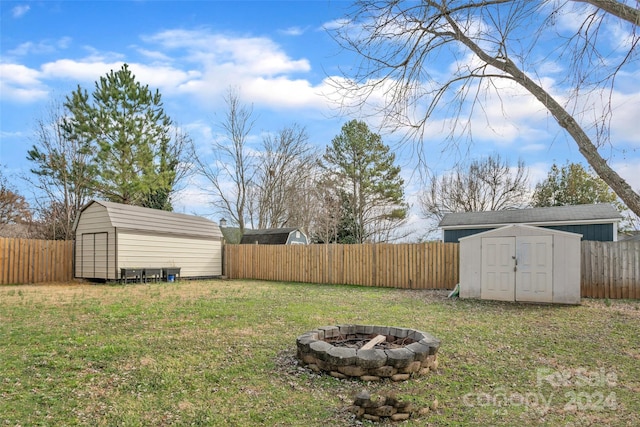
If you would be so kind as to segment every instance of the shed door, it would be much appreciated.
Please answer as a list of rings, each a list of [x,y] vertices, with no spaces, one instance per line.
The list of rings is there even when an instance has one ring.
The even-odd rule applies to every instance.
[[[553,289],[552,270],[553,258],[552,253],[553,241],[552,236],[523,236],[517,238],[517,245],[516,258],[517,262],[516,283],[516,300],[521,301],[544,302],[552,302],[553,296]]]
[[[486,299],[510,301],[514,301],[515,297],[515,279],[514,262],[516,241],[515,237],[482,238],[482,255],[481,298]]]
[[[82,248],[81,269],[82,275],[79,277],[88,278],[94,278],[107,279],[107,264],[108,254],[107,250],[108,236],[105,231],[100,233],[90,233],[82,235]]]
[[[547,302],[552,302],[553,296],[553,276],[552,272],[553,258],[553,236],[520,236],[518,237],[499,237],[482,239],[482,255],[481,298],[486,299],[510,301]]]

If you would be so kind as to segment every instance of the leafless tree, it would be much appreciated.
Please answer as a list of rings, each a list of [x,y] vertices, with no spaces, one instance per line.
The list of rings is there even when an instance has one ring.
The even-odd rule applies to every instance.
[[[506,161],[497,154],[482,160],[475,160],[466,166],[457,166],[451,173],[432,177],[427,186],[420,196],[420,207],[425,218],[441,220],[444,215],[451,212],[462,212],[491,211],[525,207],[529,202],[528,172],[522,160],[518,161],[517,167],[512,169]]]
[[[92,194],[91,182],[94,174],[93,156],[83,140],[71,136],[64,130],[65,111],[59,103],[53,102],[50,106],[46,117],[36,121],[35,143],[28,152],[28,158],[33,164],[30,176],[24,177],[34,188],[36,206],[43,228],[46,232],[45,238],[68,240],[73,239],[73,223],[80,210],[89,200]]]
[[[23,226],[28,228],[32,221],[32,213],[28,203],[24,197],[11,187],[3,172],[2,165],[0,165],[0,236],[9,237],[25,237],[22,233],[17,234],[10,228],[18,226]]]
[[[197,172],[205,178],[209,187],[205,189],[213,196],[211,203],[218,213],[231,218],[232,222],[236,223],[243,233],[249,214],[249,206],[254,178],[256,171],[256,162],[255,155],[249,150],[248,139],[255,123],[253,108],[242,103],[238,88],[229,88],[224,98],[227,109],[220,125],[224,133],[224,138],[213,142],[211,146],[211,156],[200,155],[195,158]]]
[[[305,129],[295,124],[284,128],[274,135],[269,134],[263,138],[263,145],[255,181],[257,190],[257,222],[258,228],[275,228],[293,226],[306,228],[309,224],[308,215],[309,202],[307,192],[311,186],[313,171],[318,155],[314,147],[309,144],[308,137]]]
[[[310,199],[308,212],[312,214],[308,228],[309,234],[317,241],[323,243],[335,242],[337,240],[338,228],[342,220],[342,200],[340,196],[340,185],[328,175],[320,173],[316,168],[312,184],[307,194]]]
[[[335,79],[336,87],[351,99],[372,105],[376,101],[391,128],[411,127],[415,138],[423,139],[426,124],[437,109],[449,110],[452,125],[451,142],[461,133],[471,134],[469,117],[478,109],[485,110],[496,99],[489,94],[501,95],[501,80],[515,83],[538,100],[575,142],[580,152],[595,171],[636,214],[640,214],[640,196],[607,162],[597,149],[609,143],[609,126],[613,112],[611,100],[617,79],[636,60],[639,39],[640,11],[635,1],[595,0],[538,1],[524,0],[424,0],[416,3],[392,0],[360,0],[346,23],[336,31],[336,38],[344,47],[357,53],[363,61],[352,76],[346,71],[344,79]],[[572,89],[566,94],[557,94],[545,87],[540,77],[543,65],[556,62],[568,63],[567,83]],[[582,20],[573,33],[568,33],[557,22],[566,13]],[[618,45],[612,45],[605,36],[611,25],[616,26]],[[434,64],[449,60],[449,70],[434,69]]]

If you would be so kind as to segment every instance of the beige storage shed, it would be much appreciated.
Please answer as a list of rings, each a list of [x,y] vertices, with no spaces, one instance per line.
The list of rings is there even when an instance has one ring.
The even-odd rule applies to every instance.
[[[580,304],[581,256],[581,235],[572,233],[525,225],[509,225],[500,228],[466,237],[460,238],[460,285],[459,294],[461,298],[468,298],[545,303]]]
[[[92,201],[83,207],[74,225],[75,235],[75,277],[110,281],[121,279],[122,272],[128,270],[139,276],[140,270],[174,272],[182,278],[199,278],[220,276],[222,272],[222,233],[215,222],[202,217],[102,201]]]

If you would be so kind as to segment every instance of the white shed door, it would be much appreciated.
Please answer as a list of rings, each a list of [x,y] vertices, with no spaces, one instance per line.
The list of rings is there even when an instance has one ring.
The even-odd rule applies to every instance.
[[[510,301],[514,301],[515,297],[515,274],[514,267],[515,247],[516,241],[515,237],[482,238],[482,255],[481,298],[486,299]]]
[[[552,253],[553,241],[552,236],[523,236],[517,238],[516,257],[516,301],[545,302],[552,302],[553,296],[553,289],[552,270],[553,258]]]
[[[487,299],[509,301],[552,302],[553,298],[553,236],[520,236],[518,237],[498,237],[482,239],[482,256],[481,299]]]

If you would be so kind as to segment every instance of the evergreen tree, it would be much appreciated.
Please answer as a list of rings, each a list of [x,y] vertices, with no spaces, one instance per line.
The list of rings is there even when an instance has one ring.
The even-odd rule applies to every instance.
[[[335,137],[323,157],[321,164],[324,169],[338,184],[343,195],[343,207],[349,211],[342,214],[344,224],[340,225],[339,240],[357,243],[387,241],[390,237],[390,232],[402,224],[406,217],[407,206],[404,200],[403,180],[400,176],[400,168],[394,165],[395,156],[382,141],[380,135],[371,132],[364,122],[353,120],[342,126],[341,134]]]
[[[545,180],[536,185],[531,204],[535,207],[543,207],[601,203],[612,203],[618,207],[617,196],[602,179],[593,173],[585,169],[581,164],[573,163],[568,163],[560,168],[554,163]]]
[[[121,203],[171,210],[170,196],[177,179],[177,171],[184,140],[183,136],[176,140],[171,137],[172,122],[165,112],[159,91],[152,92],[148,86],[138,83],[126,64],[119,71],[111,71],[97,81],[91,96],[79,86],[66,100],[65,107],[71,115],[64,123],[66,132],[79,140],[85,141],[93,154],[96,170],[91,186],[96,195],[110,201]]]

